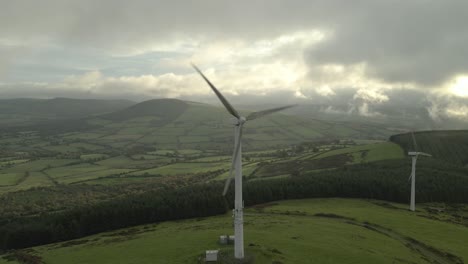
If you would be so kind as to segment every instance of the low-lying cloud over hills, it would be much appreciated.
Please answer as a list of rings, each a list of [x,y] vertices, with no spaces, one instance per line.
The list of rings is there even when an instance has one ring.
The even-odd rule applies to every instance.
[[[422,108],[436,122],[447,118],[468,122],[468,27],[468,3],[464,1],[373,1],[257,1],[239,2],[210,0],[195,3],[190,1],[48,1],[34,2],[21,0],[3,3],[0,13],[0,98],[29,97],[122,98],[136,100],[166,97],[215,102],[212,93],[188,65],[190,61],[197,63],[219,88],[236,103],[310,103],[324,105],[323,112],[350,114],[372,117],[389,115],[381,109]]]

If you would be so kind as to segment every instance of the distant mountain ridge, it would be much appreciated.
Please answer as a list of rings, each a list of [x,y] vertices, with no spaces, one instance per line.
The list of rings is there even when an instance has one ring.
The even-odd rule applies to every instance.
[[[0,114],[26,114],[54,116],[58,118],[71,118],[80,117],[88,115],[109,112],[135,104],[136,103],[128,100],[110,100],[88,99],[55,98],[51,99],[33,99],[22,98],[18,99],[0,99]]]
[[[157,117],[164,121],[163,123],[167,123],[175,119],[187,110],[188,104],[184,101],[176,99],[154,99],[135,104],[133,105],[121,110],[100,116],[103,118],[114,121],[125,121],[130,119],[142,117],[147,116]]]
[[[232,124],[230,115],[222,107],[176,99],[154,99],[139,103],[97,100],[80,100],[59,98],[45,101],[27,100],[22,101],[23,105],[27,102],[34,105],[48,103],[46,110],[47,115],[41,115],[39,109],[35,114],[29,114],[36,106],[21,110],[22,114],[11,114],[9,119],[0,119],[7,126],[1,126],[0,130],[4,132],[13,133],[24,131],[38,132],[42,135],[58,135],[64,133],[75,133],[74,138],[95,143],[124,146],[157,145],[169,149],[218,149],[226,147],[232,140]],[[245,127],[244,143],[246,148],[257,149],[264,149],[269,147],[284,146],[301,142],[336,139],[367,139],[386,140],[389,136],[402,131],[386,125],[360,121],[332,121],[310,118],[304,116],[279,113],[248,123]],[[18,116],[24,119],[22,123],[18,123],[16,119]],[[61,117],[72,116],[69,118],[57,118],[56,113]],[[115,111],[102,112],[116,107]],[[95,141],[87,137],[96,137]],[[66,109],[69,105],[73,109]],[[238,108],[241,113],[243,108]]]
[[[36,99],[20,98],[18,99],[0,99],[0,124],[5,125],[13,125],[30,124],[41,120],[74,119],[88,116],[113,112],[135,104],[136,103],[128,100],[110,100],[88,99],[55,98],[53,99]]]

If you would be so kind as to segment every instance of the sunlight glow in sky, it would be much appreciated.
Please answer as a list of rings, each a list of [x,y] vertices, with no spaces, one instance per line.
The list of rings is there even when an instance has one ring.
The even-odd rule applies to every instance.
[[[138,101],[166,97],[213,102],[211,91],[189,65],[194,62],[226,95],[238,100],[249,97],[264,103],[292,103],[337,104],[360,108],[363,115],[378,115],[374,109],[376,105],[417,106],[431,110],[429,115],[448,115],[443,109],[455,109],[455,105],[468,104],[468,30],[468,1],[444,1],[432,0],[396,1],[290,0],[255,0],[235,3],[225,0],[185,1],[140,0],[128,1],[100,0],[98,5],[94,0],[44,0],[40,1],[4,1],[0,10],[0,98],[33,97],[118,98]],[[427,31],[428,18],[432,29]]]
[[[468,97],[468,76],[460,76],[456,78],[453,85],[452,84],[451,90],[455,95],[463,97]]]

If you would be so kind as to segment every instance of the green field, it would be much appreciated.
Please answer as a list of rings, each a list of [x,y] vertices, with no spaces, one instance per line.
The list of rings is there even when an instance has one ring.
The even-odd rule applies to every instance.
[[[354,163],[369,162],[381,160],[392,159],[397,159],[402,158],[405,156],[402,149],[396,144],[389,142],[377,143],[356,146],[352,147],[333,150],[328,151],[320,155],[315,156],[314,159],[318,159],[333,156],[344,154],[352,155],[352,160],[348,163]]]
[[[81,183],[96,184],[115,184],[135,181],[135,176],[156,176],[169,178],[178,175],[194,175],[202,173],[219,173],[215,178],[223,179],[228,177],[232,151],[222,152],[214,150],[182,149],[162,149],[147,148],[137,145],[131,145],[127,147],[130,153],[125,155],[112,154],[107,151],[100,153],[93,148],[81,148],[80,152],[64,154],[60,151],[55,158],[23,159],[19,160],[12,157],[4,158],[3,164],[9,162],[8,166],[0,167],[0,193],[27,189],[31,187]],[[285,176],[294,174],[335,168],[345,165],[378,161],[382,160],[404,158],[403,150],[397,145],[389,142],[382,142],[363,145],[348,145],[337,142],[323,142],[304,147],[300,151],[296,151],[296,146],[285,148],[245,152],[243,175],[249,177],[275,177],[281,175]],[[27,173],[31,173],[26,177],[22,177]]]
[[[21,173],[1,173],[0,176],[0,186],[6,186],[15,185],[20,177],[21,177]]]
[[[221,163],[207,162],[194,162],[190,163],[180,163],[172,164],[152,169],[135,172],[129,175],[143,175],[147,174],[152,175],[156,174],[169,176],[172,175],[176,175],[191,174],[207,172],[221,170],[219,169],[224,169],[229,168],[229,163],[225,162]]]
[[[396,144],[389,142],[381,142],[372,144],[342,147],[338,146],[321,146],[322,150],[317,152],[308,152],[286,158],[274,159],[269,162],[260,163],[253,176],[260,177],[268,177],[282,175],[290,175],[296,173],[305,173],[309,171],[317,171],[341,167],[345,165],[357,164],[385,160],[400,159],[404,157],[403,150]]]
[[[414,214],[406,210],[406,205],[373,200],[337,199],[309,199],[284,201],[256,206],[245,211],[245,246],[247,255],[255,258],[254,263],[435,263],[461,263],[468,258],[466,247],[468,240],[468,231],[466,218],[461,222],[453,214],[468,216],[468,209],[466,205],[457,207],[441,204],[430,204],[418,205],[419,210]],[[96,235],[76,240],[43,246],[21,251],[25,254],[37,256],[45,263],[195,263],[206,249],[220,249],[224,252],[230,252],[233,246],[221,246],[216,243],[219,235],[232,233],[232,219],[229,215],[145,225]],[[0,258],[0,263],[15,263]]]
[[[141,103],[86,101],[86,106],[78,106],[74,100],[60,99],[49,103],[72,107],[67,113],[56,113],[38,101],[25,101],[31,108],[19,108],[15,104],[0,107],[5,113],[0,115],[0,222],[4,224],[1,242],[8,248],[35,245],[29,239],[40,237],[41,244],[79,237],[113,228],[168,219],[176,219],[193,209],[213,209],[211,201],[220,202],[220,212],[225,212],[225,200],[208,198],[213,192],[196,191],[199,185],[222,186],[222,180],[228,177],[233,151],[233,125],[225,109],[205,104],[169,99],[150,100]],[[312,199],[274,202],[245,209],[246,250],[257,263],[460,263],[468,262],[468,206],[452,204],[418,204],[416,213],[408,212],[407,205],[373,200],[331,199]],[[245,124],[242,145],[246,204],[303,197],[361,197],[405,201],[409,189],[407,179],[411,167],[405,153],[413,148],[410,134],[389,136],[402,129],[381,123],[319,120],[313,117],[290,115],[286,112],[259,119]],[[220,248],[223,254],[231,254],[232,246],[219,246],[216,242],[219,235],[232,233],[232,215],[149,224],[34,248],[9,252],[0,259],[0,263],[16,263],[6,259],[19,259],[24,263],[196,263],[204,250]],[[420,151],[432,153],[434,157],[418,160],[418,201],[439,201],[466,202],[465,190],[468,160],[468,133],[464,131],[415,132]],[[111,217],[101,217],[104,212],[128,216],[129,221],[117,226],[109,226]],[[146,212],[161,218],[143,221]],[[20,110],[17,121],[8,108]],[[47,225],[36,221],[36,217],[50,221]],[[73,211],[86,212],[73,216]],[[226,199],[231,199],[231,188]],[[182,191],[174,195],[169,191]],[[196,196],[186,199],[187,194]]]
[[[93,184],[100,180],[104,183],[123,183],[136,175],[154,175],[165,176],[207,173],[228,168],[233,145],[233,131],[229,116],[222,108],[204,104],[170,99],[148,100],[125,108],[118,108],[126,102],[102,102],[102,107],[95,104],[99,101],[82,101],[99,112],[86,118],[52,121],[45,125],[33,124],[23,127],[12,127],[11,130],[0,131],[0,142],[2,146],[0,153],[0,176],[0,193],[53,184],[89,183]],[[293,159],[309,160],[316,159],[318,154],[325,158],[340,155],[347,155],[346,161],[340,160],[335,164],[329,162],[324,166],[308,166],[305,170],[312,170],[335,167],[348,164],[393,158],[400,156],[396,148],[377,144],[358,147],[345,150],[339,139],[348,140],[365,140],[369,137],[384,140],[393,133],[391,129],[366,125],[323,121],[279,114],[275,114],[247,124],[244,131],[243,146],[246,163],[282,161],[286,164]],[[319,153],[306,149],[301,152],[295,152],[293,147],[305,143],[320,145]],[[79,113],[78,101],[64,99],[52,102],[64,107],[68,101],[77,108],[72,111],[73,115]],[[247,167],[246,175],[250,175],[265,165],[259,163]],[[282,171],[273,175],[264,171],[258,175],[262,177],[289,174],[292,171]],[[12,174],[23,175],[27,172],[34,173],[38,178],[17,177]],[[42,101],[27,102],[39,105],[39,109],[45,109]],[[101,109],[115,109],[114,112],[102,114]],[[278,151],[289,152],[278,160]],[[110,179],[117,175],[124,176],[120,180]]]

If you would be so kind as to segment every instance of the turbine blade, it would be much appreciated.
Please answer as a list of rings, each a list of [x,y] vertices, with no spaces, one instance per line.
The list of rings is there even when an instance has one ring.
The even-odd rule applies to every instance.
[[[229,188],[231,182],[233,178],[232,175],[233,170],[234,170],[237,154],[235,149],[233,153],[232,162],[230,168],[228,177],[225,183],[224,189],[223,192],[223,196],[225,196]]]
[[[220,100],[230,114],[234,116],[239,119],[240,117],[240,115],[239,114],[227,100],[219,91],[207,78],[196,65],[192,63],[192,67],[198,72],[211,88]]]
[[[290,105],[286,106],[275,108],[264,110],[256,112],[254,112],[248,115],[246,119],[249,120],[251,120],[271,114],[275,112],[287,109],[293,107],[297,106],[295,105]]]
[[[411,174],[413,173],[411,173],[408,179],[408,181],[410,181],[413,175]]]
[[[222,195],[225,196],[226,196],[228,190],[230,185],[230,183],[233,179],[230,175],[229,178],[228,177],[225,183],[224,189]],[[230,173],[231,175],[231,172]]]
[[[223,192],[223,196],[225,196],[229,188],[231,182],[234,177],[233,178],[232,173],[235,167],[235,165],[237,161],[238,154],[240,150],[241,140],[242,136],[243,126],[244,125],[240,124],[239,133],[237,139],[236,146],[234,151],[231,165],[230,169],[229,176],[225,184],[225,186]]]
[[[432,157],[432,155],[427,153],[422,152],[418,152],[418,155],[429,157]]]
[[[414,151],[417,152],[418,150],[418,148],[416,140],[414,135],[414,131],[411,131],[412,138],[413,142]]]

